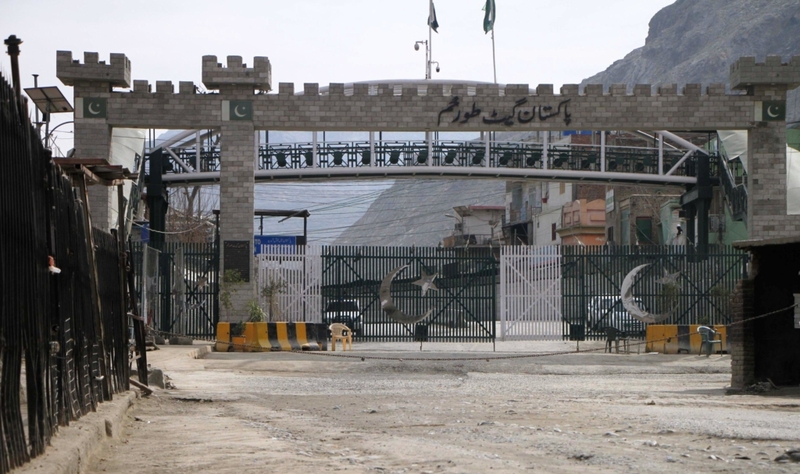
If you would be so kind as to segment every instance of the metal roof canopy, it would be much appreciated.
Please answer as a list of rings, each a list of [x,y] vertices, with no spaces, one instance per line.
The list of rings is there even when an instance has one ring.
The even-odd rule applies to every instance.
[[[254,212],[254,216],[267,217],[285,217],[289,218],[294,217],[300,217],[307,218],[311,215],[308,210],[275,210],[255,209]],[[215,215],[219,215],[221,210],[215,209],[211,211]]]
[[[309,210],[278,210],[256,209],[254,211],[254,216],[258,216],[260,219],[259,233],[263,234],[263,221],[264,217],[283,217],[285,218],[278,222],[282,222],[287,219],[295,217],[303,217],[303,230],[302,243],[298,243],[298,245],[306,245],[307,241],[307,219],[310,215]],[[216,216],[220,215],[220,209],[215,209],[211,212]]]

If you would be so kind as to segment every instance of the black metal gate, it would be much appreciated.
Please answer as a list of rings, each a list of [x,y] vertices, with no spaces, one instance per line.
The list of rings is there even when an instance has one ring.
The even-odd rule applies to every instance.
[[[323,316],[326,310],[342,306],[341,302],[357,302],[362,325],[356,333],[357,338],[370,341],[488,342],[494,342],[496,334],[496,278],[498,262],[490,248],[459,249],[424,247],[345,247],[326,247],[323,252],[323,274],[322,278]],[[407,315],[421,315],[430,311],[430,315],[415,325],[399,323],[388,317],[381,308],[379,293],[382,282],[387,275],[400,268],[390,286],[390,293],[395,305]],[[423,284],[425,275],[436,275],[432,286],[425,292]]]
[[[669,312],[670,316],[659,324],[726,324],[730,322],[729,304],[736,282],[746,276],[747,254],[728,246],[711,246],[706,258],[688,254],[683,246],[563,246],[562,275],[564,339],[601,339],[606,337],[606,327],[616,327],[634,337],[644,337],[646,325],[629,316],[620,303],[621,287],[624,279],[636,266],[645,265],[633,279],[632,292],[635,304],[652,313],[660,314]]]
[[[191,243],[165,242],[160,252],[141,243],[134,243],[134,259],[136,267],[136,288],[143,305],[147,324],[155,330],[168,334],[179,334],[198,339],[213,340],[219,319],[218,296],[219,252],[216,243]]]

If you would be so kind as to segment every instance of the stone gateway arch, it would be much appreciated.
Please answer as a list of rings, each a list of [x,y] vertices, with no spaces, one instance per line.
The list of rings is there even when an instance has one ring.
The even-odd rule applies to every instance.
[[[221,247],[233,249],[246,242],[246,253],[252,256],[254,192],[255,179],[433,176],[481,176],[485,177],[656,183],[690,187],[682,203],[702,215],[710,197],[709,184],[701,175],[684,172],[684,161],[654,163],[650,171],[623,173],[610,167],[602,153],[589,171],[578,169],[561,169],[545,145],[535,166],[515,166],[494,153],[488,140],[466,166],[449,166],[444,157],[438,156],[430,139],[426,155],[419,156],[413,167],[378,166],[375,153],[353,166],[323,166],[313,149],[303,162],[260,171],[253,165],[258,151],[256,133],[262,130],[378,132],[382,131],[443,132],[603,130],[693,131],[748,130],[749,166],[747,227],[751,239],[795,236],[800,230],[800,216],[787,215],[785,102],[787,89],[800,85],[800,56],[782,64],[780,57],[767,57],[763,64],[750,57],[741,58],[730,67],[730,94],[724,84],[653,87],[649,84],[635,85],[631,91],[624,85],[613,85],[606,91],[602,85],[563,85],[557,95],[550,84],[531,88],[526,84],[444,83],[440,82],[331,84],[322,90],[318,84],[304,84],[301,93],[290,83],[279,83],[277,93],[268,93],[273,89],[271,64],[266,57],[256,57],[251,67],[244,65],[240,56],[228,56],[226,66],[219,64],[216,56],[202,57],[202,82],[210,92],[200,94],[193,82],[179,82],[177,94],[171,81],[156,81],[155,91],[147,80],[131,80],[131,63],[124,54],[111,54],[109,62],[100,61],[97,53],[85,53],[83,61],[74,60],[71,51],[57,52],[57,75],[64,84],[75,87],[75,158],[108,158],[113,128],[217,130],[221,135],[221,168],[213,174],[193,178],[220,182]],[[111,199],[108,189],[95,187],[91,191],[91,204],[96,223],[105,228]],[[253,282],[244,284],[252,291],[239,291],[242,302],[247,301],[254,290]],[[170,178],[188,181],[193,173]]]

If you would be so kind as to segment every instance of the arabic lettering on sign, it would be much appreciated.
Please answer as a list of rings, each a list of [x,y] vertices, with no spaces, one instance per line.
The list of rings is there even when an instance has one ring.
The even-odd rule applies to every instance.
[[[437,125],[441,124],[444,116],[445,121],[447,113],[452,115],[451,123],[466,124],[473,118],[481,116],[483,124],[512,126],[517,123],[526,124],[538,118],[542,122],[561,115],[563,110],[563,120],[565,125],[569,125],[571,121],[571,115],[568,108],[571,98],[560,101],[556,107],[548,105],[528,105],[528,98],[522,98],[517,100],[511,110],[502,111],[498,112],[495,108],[491,113],[485,112],[473,101],[470,107],[463,109],[459,96],[454,96],[446,107],[439,112]]]

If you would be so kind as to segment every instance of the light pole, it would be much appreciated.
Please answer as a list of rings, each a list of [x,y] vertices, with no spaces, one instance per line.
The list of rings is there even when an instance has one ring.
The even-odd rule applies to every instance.
[[[419,51],[421,43],[424,46],[426,55],[425,60],[426,67],[425,78],[426,80],[431,78],[430,55],[429,44],[427,40],[421,40],[415,42],[414,47],[415,51]]]
[[[438,61],[432,61],[432,54],[430,44],[430,42],[426,40],[415,41],[414,48],[418,52],[421,44],[424,46],[426,55],[426,72],[425,79],[432,79],[432,65],[436,63],[436,72],[438,73],[440,69]]]

